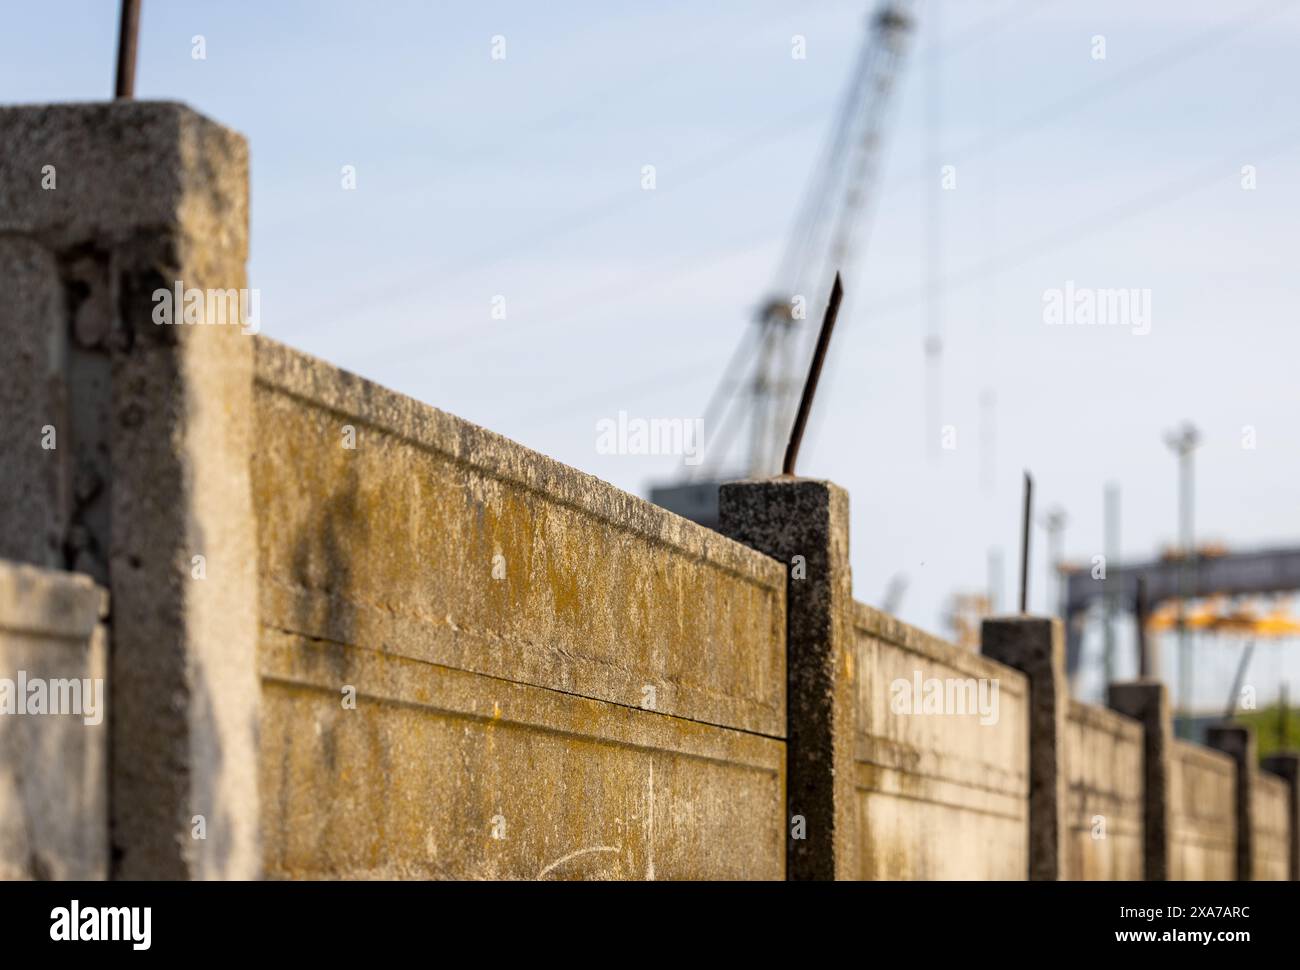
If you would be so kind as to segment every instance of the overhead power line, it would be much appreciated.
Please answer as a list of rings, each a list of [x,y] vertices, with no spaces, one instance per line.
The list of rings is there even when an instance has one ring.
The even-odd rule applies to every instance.
[[[496,243],[439,270],[444,275],[463,275],[498,263],[512,254],[540,246],[593,225],[644,201],[641,193],[619,190],[503,243]],[[826,97],[803,105],[795,111],[749,131],[715,150],[697,157],[660,180],[659,194],[693,183],[751,154],[754,149],[784,138],[821,119],[838,98]],[[387,305],[399,299],[406,286],[414,282],[428,284],[429,271],[424,269],[367,290],[344,301],[335,301],[330,307],[334,315],[353,313]],[[1011,18],[1001,15],[965,31],[955,39],[953,50],[969,48],[1007,25]],[[1034,6],[1026,2],[1014,9],[1020,11]]]
[[[958,289],[971,285],[989,273],[1002,273],[1121,225],[1135,218],[1174,202],[1201,189],[1224,180],[1242,154],[1239,150],[1195,171],[1194,175],[1122,202],[1101,214],[1016,246],[995,257],[982,261],[946,278],[942,284],[945,288]],[[867,305],[872,320],[919,307],[926,298],[926,290],[922,287],[899,292],[895,296]],[[1300,125],[1282,136],[1248,151],[1249,157],[1262,161],[1300,143]],[[696,367],[662,371],[655,380],[661,386],[672,387],[665,382]],[[662,281],[648,281],[646,287],[662,285]],[[611,388],[605,393],[614,393],[618,388]]]

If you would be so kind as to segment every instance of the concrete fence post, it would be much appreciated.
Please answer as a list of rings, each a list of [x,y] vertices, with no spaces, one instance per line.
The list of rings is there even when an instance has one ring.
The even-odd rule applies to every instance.
[[[830,482],[785,477],[723,484],[720,493],[721,532],[780,561],[787,569],[787,879],[854,879],[858,876],[854,773],[855,695],[853,672],[852,589],[848,553],[848,495]]]
[[[1172,850],[1172,763],[1173,729],[1167,689],[1160,681],[1143,680],[1111,683],[1108,688],[1107,706],[1142,723],[1144,737],[1143,772],[1143,871],[1146,881],[1169,881]]]
[[[1063,763],[1066,721],[1069,701],[1063,628],[1058,619],[1028,616],[989,618],[982,625],[982,654],[1026,674],[1029,686],[1029,879],[1042,881],[1060,879],[1064,870],[1065,844],[1066,776]]]
[[[1256,765],[1256,744],[1253,730],[1243,725],[1219,725],[1208,728],[1206,741],[1207,746],[1228,754],[1236,763],[1236,836],[1237,880],[1252,881],[1254,870],[1254,850],[1253,814]]]
[[[109,589],[110,871],[117,878],[247,878],[259,874],[257,777],[256,552],[248,467],[252,430],[252,338],[258,301],[247,288],[248,152],[244,138],[177,103],[120,102],[0,108],[0,273],[7,295],[0,303],[0,340],[6,348],[0,375],[0,454],[0,557],[85,572]]]
[[[1288,878],[1293,881],[1300,880],[1300,753],[1292,752],[1282,752],[1265,757],[1261,765],[1264,769],[1280,777],[1286,782],[1288,790]]]

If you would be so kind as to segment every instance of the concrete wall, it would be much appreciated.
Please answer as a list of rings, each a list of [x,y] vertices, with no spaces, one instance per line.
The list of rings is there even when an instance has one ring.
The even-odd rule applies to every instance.
[[[1221,753],[1178,739],[1174,742],[1171,763],[1171,840],[1170,878],[1176,880],[1231,880],[1236,878],[1236,768],[1232,759]]]
[[[855,783],[861,879],[1025,879],[1027,872],[1028,718],[1025,675],[945,642],[859,603],[854,616],[857,687],[855,714]],[[982,724],[979,711],[927,713],[912,706],[913,713],[903,713],[903,687],[891,690],[896,681],[913,686],[919,677],[924,692],[926,682],[985,680],[998,683],[997,721]]]
[[[261,771],[265,865],[270,876],[432,876],[462,878],[782,878],[784,871],[785,577],[777,562],[441,411],[390,392],[279,344],[256,341],[255,423],[262,430],[252,457],[253,502],[257,519],[262,706]],[[342,705],[348,687],[356,690],[356,710]]]
[[[1065,739],[1065,764],[1067,775],[1067,793],[1064,825],[1067,841],[1063,878],[1082,880],[1130,880],[1143,879],[1143,732],[1138,721],[1110,710],[1072,701],[1067,716]]]
[[[1144,835],[1149,875],[1207,879],[1282,872],[1271,856],[1289,850],[1291,873],[1300,872],[1294,760],[1277,761],[1289,773],[1289,820],[1279,821],[1278,786],[1256,776],[1249,732],[1220,731],[1231,755],[1169,742],[1166,712],[1137,722],[1068,702],[1060,622],[1026,615],[986,621],[980,657],[852,602],[847,493],[832,483],[787,477],[725,485],[719,497],[723,537],[461,420],[232,326],[158,326],[153,293],[177,284],[200,291],[242,289],[248,241],[248,146],[239,135],[175,103],[121,102],[0,109],[0,279],[0,342],[9,348],[0,377],[0,556],[93,578],[0,568],[0,660],[51,665],[64,676],[103,668],[102,588],[108,591],[109,736],[48,719],[0,720],[0,838],[6,875],[133,878],[376,877],[527,878],[1131,878]],[[997,715],[925,708],[926,681],[997,684]],[[920,714],[895,707],[894,683],[921,680]],[[1092,840],[1093,815],[1106,816],[1106,841]],[[58,168],[58,188],[40,188],[45,165]]]
[[[1287,880],[1291,878],[1288,863],[1290,848],[1290,789],[1286,781],[1267,772],[1256,773],[1252,819],[1254,834],[1252,879],[1257,880]]]
[[[108,873],[107,750],[104,617],[107,607],[106,593],[86,576],[0,561],[0,698],[0,879],[104,879]],[[77,695],[62,693],[69,680],[81,681],[77,691],[100,682],[102,695],[85,694],[69,713],[55,713],[51,703],[54,688],[68,701]],[[36,693],[24,689],[20,678],[45,683],[44,713],[33,713]]]
[[[1264,758],[1261,765],[1270,777],[1281,781],[1287,793],[1286,815],[1287,847],[1288,863],[1286,867],[1287,879],[1300,881],[1300,752],[1276,752]]]

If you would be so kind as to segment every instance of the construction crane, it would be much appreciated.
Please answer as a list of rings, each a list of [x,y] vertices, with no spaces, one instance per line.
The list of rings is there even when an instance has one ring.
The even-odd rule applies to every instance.
[[[848,282],[861,247],[859,238],[872,202],[883,136],[896,80],[912,26],[913,1],[883,0],[872,15],[843,100],[821,158],[806,191],[770,291],[761,302],[752,327],[733,356],[702,416],[706,433],[705,460],[690,471],[685,480],[651,488],[651,500],[711,528],[717,526],[717,490],[721,481],[777,473],[816,333],[806,320],[817,319],[828,297],[837,269]]]

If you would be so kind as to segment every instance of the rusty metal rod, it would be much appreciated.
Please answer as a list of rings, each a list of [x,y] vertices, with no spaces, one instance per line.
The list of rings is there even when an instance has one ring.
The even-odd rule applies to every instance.
[[[1020,614],[1027,614],[1028,579],[1030,540],[1030,532],[1032,517],[1032,500],[1033,482],[1029,472],[1024,471],[1024,494],[1022,520],[1021,551],[1020,596]]]
[[[1147,636],[1148,605],[1146,579],[1141,576],[1137,576],[1136,587],[1135,616],[1136,620],[1139,678],[1145,680],[1152,674],[1152,667]]]
[[[840,275],[837,271],[806,381],[803,390],[795,420],[783,461],[783,474],[793,476],[799,451],[814,397],[816,392],[832,332],[843,296],[843,289]]]
[[[115,99],[132,99],[134,94],[141,0],[122,0],[116,73]]]

